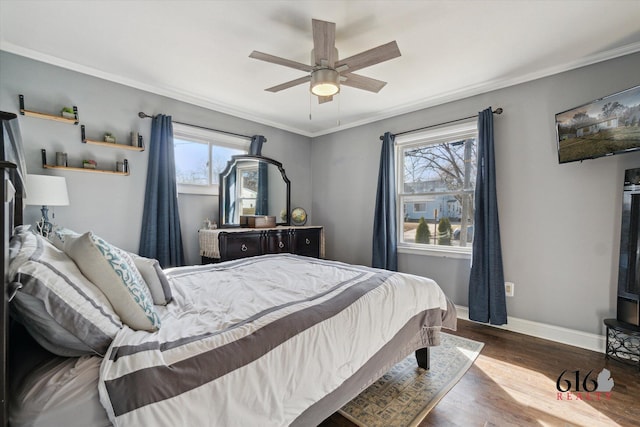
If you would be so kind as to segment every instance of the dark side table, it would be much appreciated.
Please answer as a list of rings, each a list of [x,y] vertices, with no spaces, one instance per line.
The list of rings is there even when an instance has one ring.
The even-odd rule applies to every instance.
[[[611,318],[603,320],[606,327],[606,359],[612,358],[628,364],[637,365],[640,371],[640,327],[626,323]]]

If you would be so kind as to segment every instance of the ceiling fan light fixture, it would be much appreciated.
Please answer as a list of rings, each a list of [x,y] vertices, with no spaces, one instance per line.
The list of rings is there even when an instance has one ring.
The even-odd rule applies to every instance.
[[[339,83],[340,79],[339,73],[335,70],[330,68],[322,68],[312,72],[311,77],[311,91],[314,95],[322,97],[332,96],[338,93],[340,89]]]

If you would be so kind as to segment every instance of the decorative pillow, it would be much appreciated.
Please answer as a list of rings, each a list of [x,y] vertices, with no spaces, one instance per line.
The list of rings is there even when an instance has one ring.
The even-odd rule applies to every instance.
[[[80,234],[67,228],[62,227],[58,226],[54,226],[52,231],[48,237],[49,241],[57,248],[63,251],[64,249],[64,243],[67,237],[78,237]]]
[[[79,236],[67,236],[64,243],[64,250],[76,263],[79,268],[106,296],[123,321],[134,330],[156,331],[160,325],[160,319],[155,310],[149,289],[130,256],[124,251],[111,245],[91,232],[88,232]]]
[[[152,296],[155,305],[165,305],[172,300],[172,294],[168,280],[160,265],[158,260],[144,257],[131,253],[129,253],[141,275],[148,286]]]
[[[10,304],[11,313],[44,348],[57,355],[68,357],[73,357],[89,354],[104,355],[113,338],[122,326],[122,322],[103,293],[82,274],[71,258],[56,248],[44,238],[24,228],[18,229],[11,240],[9,274],[12,281],[20,283],[22,287]]]

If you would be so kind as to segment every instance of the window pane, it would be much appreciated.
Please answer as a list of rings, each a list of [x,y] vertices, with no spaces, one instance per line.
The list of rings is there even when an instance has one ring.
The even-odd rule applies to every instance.
[[[415,147],[405,149],[403,153],[404,161],[403,192],[408,193],[445,192],[473,188],[475,179],[476,151],[476,144],[475,139],[466,139],[466,140]],[[465,156],[470,160],[465,163]]]
[[[200,185],[209,185],[209,176],[208,159],[209,155],[208,144],[195,142],[174,138],[174,147],[177,183],[181,184]]]
[[[455,141],[406,147],[401,150],[402,161],[401,192],[398,197],[402,207],[400,222],[402,232],[400,241],[404,243],[470,247],[473,237],[473,193],[476,175],[476,138],[469,138]]]

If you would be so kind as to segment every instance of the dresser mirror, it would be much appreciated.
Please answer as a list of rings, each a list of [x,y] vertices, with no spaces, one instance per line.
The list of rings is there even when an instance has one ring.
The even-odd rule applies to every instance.
[[[220,194],[219,223],[221,227],[240,227],[240,216],[251,215],[261,215],[276,216],[276,225],[289,225],[290,199],[290,182],[280,162],[269,158],[253,155],[236,155],[231,158],[224,170],[220,175]]]

